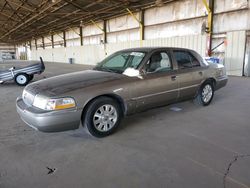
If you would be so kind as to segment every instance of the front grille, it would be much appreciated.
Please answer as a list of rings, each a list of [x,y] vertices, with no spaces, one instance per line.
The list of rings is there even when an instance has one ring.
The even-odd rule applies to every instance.
[[[33,103],[35,97],[36,96],[31,93],[25,90],[24,89],[22,96],[23,100],[26,105],[31,106]]]

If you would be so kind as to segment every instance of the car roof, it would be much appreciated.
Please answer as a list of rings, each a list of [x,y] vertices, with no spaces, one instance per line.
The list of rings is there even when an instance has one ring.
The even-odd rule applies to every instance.
[[[131,48],[120,50],[120,52],[132,51],[147,52],[151,52],[151,51],[164,49],[165,50],[186,50],[192,51],[194,50],[185,48],[169,47],[139,47],[137,48]]]

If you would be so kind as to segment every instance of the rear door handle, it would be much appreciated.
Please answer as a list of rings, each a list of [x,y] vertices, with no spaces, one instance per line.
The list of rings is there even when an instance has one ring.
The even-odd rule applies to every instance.
[[[199,75],[201,75],[202,77],[203,73],[202,70],[201,72],[200,70]]]

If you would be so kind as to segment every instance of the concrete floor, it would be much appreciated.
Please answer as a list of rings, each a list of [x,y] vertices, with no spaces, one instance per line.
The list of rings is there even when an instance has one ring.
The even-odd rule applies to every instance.
[[[0,188],[26,188],[30,187],[43,188],[48,187],[52,188],[57,187],[63,188],[74,187],[105,187],[110,188],[137,187],[162,187],[181,188],[185,187],[196,188],[245,188],[250,187],[250,145],[250,78],[230,77],[228,86],[216,92],[215,97],[211,105],[207,107],[202,107],[195,105],[190,101],[151,110],[146,112],[131,116],[124,120],[119,130],[112,136],[102,139],[96,139],[87,134],[83,128],[78,130],[59,133],[41,133],[30,128],[20,120],[15,109],[15,98],[21,94],[23,88],[17,86],[13,83],[8,83],[0,86]],[[36,76],[35,80],[81,69],[86,69],[85,65],[47,64],[47,69],[43,75]],[[173,107],[180,107],[183,111],[176,112],[169,109]],[[51,168],[56,171],[50,174],[47,168]]]

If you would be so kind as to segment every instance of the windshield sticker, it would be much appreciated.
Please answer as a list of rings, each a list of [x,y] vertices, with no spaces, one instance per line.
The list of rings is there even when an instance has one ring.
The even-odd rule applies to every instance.
[[[138,52],[133,52],[129,55],[134,56],[143,57],[144,55],[144,53]]]

